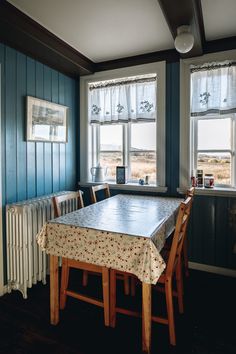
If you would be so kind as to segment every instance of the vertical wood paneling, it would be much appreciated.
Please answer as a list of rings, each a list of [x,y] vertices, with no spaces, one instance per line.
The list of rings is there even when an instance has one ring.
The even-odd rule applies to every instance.
[[[64,144],[60,143],[59,148],[59,181],[60,187],[59,185],[60,190],[65,190],[66,188],[66,144]],[[65,77],[63,74],[59,73],[59,104],[65,105]]]
[[[36,165],[35,142],[29,142],[28,140],[27,145],[27,197],[28,199],[36,196]],[[27,57],[27,95],[35,97],[35,93],[36,83],[35,80],[36,70],[35,61],[32,59]]]
[[[192,214],[192,223],[191,234],[189,234],[189,243],[192,243],[191,248],[192,253],[191,258],[192,261],[214,265],[215,263],[215,208],[214,197],[195,197],[193,207]]]
[[[79,102],[80,92],[80,82],[78,81],[76,82],[75,83],[76,87],[75,94],[75,108],[76,110],[75,115],[75,119],[77,119],[76,131],[77,133],[80,132],[80,113],[79,104],[76,102]],[[77,166],[77,170],[78,182],[80,179],[80,134],[76,135],[76,137],[77,142],[76,147],[77,158],[76,161]],[[76,187],[77,189],[77,186]]]
[[[36,192],[37,196],[39,196],[45,194],[45,177],[44,179],[45,174],[44,167],[45,169],[44,162],[44,143],[42,142],[36,142]],[[42,99],[44,98],[44,75],[43,64],[36,62],[36,97]]]
[[[53,187],[52,185],[53,192],[59,191],[60,187],[59,178],[59,160],[60,162],[59,155],[59,143],[53,143],[52,146],[52,179]],[[52,101],[56,103],[58,103],[59,99],[59,87],[58,76],[58,72],[57,72],[53,70],[52,73]]]
[[[26,55],[17,52],[17,70],[16,93],[17,97],[16,98],[17,108],[16,106],[17,114],[17,135],[16,139],[17,167],[16,173],[17,179],[17,200],[23,200],[27,198],[27,184],[26,171],[27,167],[26,162],[26,119],[27,121],[26,112],[26,59]]]
[[[174,63],[172,64],[167,64],[166,67],[166,184],[168,188],[168,194],[173,195],[177,195],[177,189],[179,186],[179,63]]]
[[[72,106],[73,99],[72,96],[74,92],[71,84],[71,80],[69,77],[65,77],[65,105],[69,107],[71,106],[72,107],[69,111],[68,124],[68,141],[72,141],[74,136],[75,136],[74,128],[73,119],[75,119],[74,115],[74,111]],[[75,145],[73,146],[70,144],[66,144],[66,156],[70,155],[71,157],[70,159],[66,159],[66,189],[69,190],[75,188],[74,181],[73,182],[74,171],[76,171],[76,162],[74,158],[75,154]],[[68,171],[70,171],[69,175]]]
[[[6,141],[6,137],[5,132],[6,128],[6,121],[4,118],[6,115],[5,109],[6,105],[5,100],[5,83],[6,81],[5,76],[6,72],[5,67],[5,63],[6,47],[2,44],[0,42],[0,52],[1,74],[1,108],[0,106],[1,112],[1,142],[2,146],[1,153],[2,154],[1,158],[2,180],[2,205],[4,206],[6,202],[6,195],[5,191],[6,179],[6,174],[3,172],[6,171],[6,155],[5,151]],[[4,219],[4,214],[3,216],[3,221]]]
[[[213,265],[215,264],[215,230],[216,224],[215,211],[216,207],[215,202],[215,198],[213,197],[207,197],[205,198],[204,199],[204,203],[201,203],[202,223],[204,225],[204,229],[202,241],[202,263],[207,263]]]
[[[6,202],[10,203],[15,200],[17,194],[16,187],[16,180],[17,163],[16,158],[16,96],[16,51],[12,49],[7,47],[6,50],[6,94],[5,98],[6,102],[6,106],[5,110],[6,114],[6,124],[5,128],[6,140],[6,145],[5,149],[6,155]]]
[[[1,158],[2,176],[3,228],[4,235],[3,239],[4,259],[6,254],[5,237],[5,204],[50,193],[53,191],[65,190],[66,186],[66,175],[68,181],[67,185],[70,189],[75,186],[77,181],[75,156],[78,144],[76,138],[78,133],[75,128],[78,109],[72,106],[78,104],[78,99],[75,99],[75,83],[73,79],[70,79],[54,70],[0,43],[1,85],[1,125],[2,129],[1,134],[2,154]],[[68,105],[70,118],[69,124],[71,124],[68,144],[63,144],[36,142],[26,142],[26,96],[28,95],[36,97],[57,103]]]
[[[44,143],[44,160],[45,180],[45,193],[48,194],[52,192],[52,144],[50,143]],[[51,69],[45,66],[44,67],[44,98],[49,101],[51,101],[52,93],[52,76]]]
[[[236,245],[236,198],[229,198],[228,203],[228,225],[227,244],[227,248],[226,252],[228,257],[227,256],[228,261],[227,266],[228,267],[232,269],[236,269],[236,249],[235,251]]]
[[[228,228],[229,220],[229,199],[227,198],[222,198],[218,197],[220,198],[216,198],[216,208],[215,219],[216,223],[215,232],[215,261],[218,266],[225,267],[225,266],[228,262],[228,246],[229,232]]]

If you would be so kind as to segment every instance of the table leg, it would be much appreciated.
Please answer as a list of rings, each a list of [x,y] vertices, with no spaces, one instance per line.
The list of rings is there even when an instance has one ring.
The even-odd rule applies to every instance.
[[[58,257],[56,256],[50,255],[50,323],[53,325],[57,325],[59,321],[59,289],[58,268]]]
[[[143,281],[142,286],[142,350],[145,352],[150,353],[151,347],[151,284],[145,283]]]

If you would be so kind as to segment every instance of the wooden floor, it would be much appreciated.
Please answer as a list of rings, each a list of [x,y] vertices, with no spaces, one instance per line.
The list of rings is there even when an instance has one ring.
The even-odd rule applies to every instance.
[[[28,291],[28,299],[24,300],[19,292],[14,292],[0,298],[0,354],[23,354],[95,354],[99,353],[106,354],[139,354],[141,346],[141,320],[122,315],[118,316],[117,325],[115,329],[103,327],[103,314],[101,309],[74,299],[70,298],[65,310],[61,312],[61,320],[59,325],[54,327],[49,324],[49,286],[39,284]],[[176,315],[177,337],[177,346],[174,348],[169,345],[167,327],[163,325],[153,324],[152,337],[152,353],[169,354],[236,354],[236,279],[209,274],[195,271],[191,271],[190,278],[185,284],[185,298],[186,307],[184,316]],[[136,299],[123,295],[119,297],[119,302],[126,303],[130,306],[136,307],[140,305],[140,292],[137,288],[138,293]],[[95,276],[90,276],[87,291],[92,291],[96,290],[98,294],[101,292],[99,279]],[[164,309],[162,294],[154,293],[154,310],[160,312]],[[71,279],[72,287],[82,282],[80,275],[73,273]],[[122,293],[121,287],[118,292]]]

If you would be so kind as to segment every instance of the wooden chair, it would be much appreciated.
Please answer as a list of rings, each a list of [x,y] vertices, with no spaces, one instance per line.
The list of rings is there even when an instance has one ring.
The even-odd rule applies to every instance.
[[[182,254],[182,260],[184,271],[185,276],[188,277],[189,277],[188,257],[188,248],[187,235],[186,233],[183,245]],[[194,187],[189,188],[186,193],[186,198],[189,197],[193,198],[192,199],[191,202],[191,206],[189,212],[190,214],[191,212],[191,211],[195,189]],[[173,234],[169,236],[167,240],[166,241],[164,248],[166,250],[170,250],[171,245],[174,233],[173,231]]]
[[[106,326],[109,326],[109,272],[108,268],[82,262],[72,259],[62,258],[61,286],[60,291],[60,309],[65,309],[67,295],[89,303],[99,306],[104,308],[104,321]],[[68,289],[69,275],[70,268],[74,268],[78,269],[83,270],[83,277],[87,277],[87,272],[91,271],[97,274],[102,274],[102,279],[103,299],[102,301]],[[84,207],[84,205],[81,191],[76,192],[71,192],[67,194],[60,196],[56,196],[52,198],[54,209],[55,218],[61,216],[61,207],[63,202],[69,203],[73,200],[77,200],[77,204],[78,208]]]
[[[92,203],[96,203],[97,201],[96,193],[99,191],[103,190],[105,194],[105,198],[109,198],[110,197],[110,193],[109,186],[106,182],[105,184],[92,186],[90,190],[91,192],[91,199]]]
[[[174,234],[170,252],[166,252],[167,257],[166,262],[167,266],[165,270],[158,280],[157,285],[161,283],[164,287],[167,309],[167,318],[152,316],[152,321],[169,325],[169,332],[170,342],[172,345],[176,345],[176,338],[174,321],[173,298],[173,281],[174,275],[176,275],[177,297],[178,297],[179,311],[183,313],[183,293],[182,270],[181,256],[184,238],[185,235],[189,217],[189,212],[191,205],[192,198],[189,197],[181,203],[179,210]],[[116,271],[112,269],[110,271],[110,323],[111,327],[115,327],[116,321],[116,313],[121,313],[137,317],[141,317],[140,313],[122,308],[116,307]]]
[[[182,255],[183,259],[184,272],[186,277],[189,277],[189,273],[188,258],[188,248],[187,235],[185,235],[185,239],[184,239]],[[196,188],[192,187],[191,188],[187,190],[186,197],[192,197],[191,205],[189,213],[191,210],[193,199],[195,193],[195,189]]]

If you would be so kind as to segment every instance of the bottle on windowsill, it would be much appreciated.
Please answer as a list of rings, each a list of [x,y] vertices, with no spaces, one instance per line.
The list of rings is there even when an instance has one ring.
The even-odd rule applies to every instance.
[[[203,170],[197,170],[197,186],[199,187],[203,187]]]
[[[195,170],[192,170],[191,177],[191,185],[192,187],[196,187],[197,185],[197,180]]]

